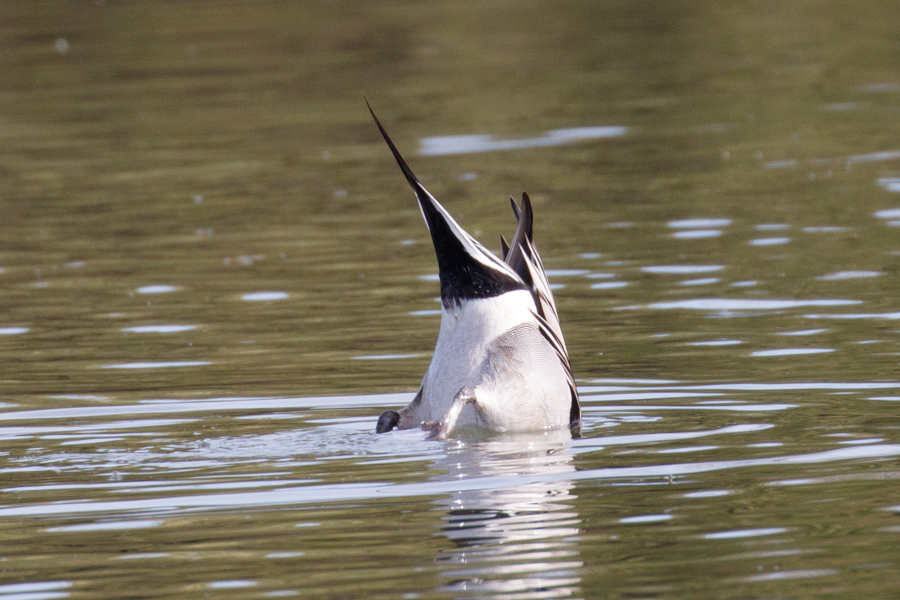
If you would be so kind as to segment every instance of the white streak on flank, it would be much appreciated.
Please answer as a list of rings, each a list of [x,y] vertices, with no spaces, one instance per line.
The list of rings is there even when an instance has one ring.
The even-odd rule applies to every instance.
[[[543,136],[533,138],[511,139],[496,139],[490,135],[461,135],[429,137],[421,139],[419,153],[424,156],[452,155],[483,152],[509,150],[563,145],[579,141],[624,136],[628,129],[623,126],[599,126],[597,127],[581,127],[547,131]]]

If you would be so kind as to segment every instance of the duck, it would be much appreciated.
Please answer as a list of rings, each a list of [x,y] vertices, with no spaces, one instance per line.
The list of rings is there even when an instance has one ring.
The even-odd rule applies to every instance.
[[[533,239],[533,206],[526,192],[518,205],[511,196],[510,201],[517,225],[509,241],[500,235],[501,257],[495,255],[461,227],[451,215],[423,185],[409,167],[366,99],[370,114],[415,195],[433,244],[439,271],[441,310],[440,328],[432,359],[414,399],[400,411],[385,410],[377,420],[376,433],[416,428],[424,429],[432,439],[446,440],[459,428],[473,426],[498,432],[524,432],[569,428],[575,437],[581,434],[581,407],[560,320],[545,269]]]

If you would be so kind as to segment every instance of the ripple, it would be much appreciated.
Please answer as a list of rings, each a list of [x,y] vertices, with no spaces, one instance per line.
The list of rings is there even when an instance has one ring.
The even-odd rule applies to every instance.
[[[711,341],[693,342],[687,345],[694,346],[725,346],[738,345],[743,342],[740,340],[715,340]]]
[[[804,227],[803,231],[807,233],[834,233],[847,231],[849,229],[847,227],[835,226],[818,226],[812,227]]]
[[[412,354],[396,354],[374,355],[367,355],[352,357],[356,360],[394,360],[401,359],[416,358],[424,355],[420,353],[414,353]]]
[[[621,518],[618,522],[625,524],[635,524],[652,523],[668,521],[672,519],[672,516],[667,514],[658,514],[656,515],[645,515]]]
[[[900,192],[900,178],[880,178],[878,181],[878,185],[891,192]],[[900,217],[900,209],[894,209],[894,216],[888,217],[886,218],[895,218]],[[875,213],[876,215],[880,217],[879,213]]]
[[[122,331],[140,333],[173,333],[187,331],[196,329],[196,326],[192,325],[149,325],[145,326],[138,326],[123,328]]]
[[[845,160],[847,166],[857,163],[874,162],[894,160],[900,158],[900,151],[880,151],[878,152],[868,153],[849,156]]]
[[[742,311],[779,310],[812,306],[837,306],[861,304],[858,300],[815,299],[811,300],[761,300],[739,299],[723,299],[712,298],[653,303],[642,307],[665,310],[673,309],[719,311]],[[626,308],[640,308],[638,307],[622,307]]]
[[[626,287],[629,285],[628,282],[622,281],[613,281],[609,282],[602,282],[593,284],[589,287],[592,289],[617,289]]]
[[[795,383],[746,383],[724,384],[714,384],[695,386],[686,386],[687,389],[710,390],[743,391],[778,391],[801,390],[859,390],[900,388],[900,383],[888,382],[860,382],[856,383],[836,382],[799,382]]]
[[[743,579],[743,581],[752,582],[774,581],[796,579],[821,577],[833,575],[839,572],[835,569],[810,569],[808,570],[780,571],[769,573],[750,576]]]
[[[112,406],[89,406],[0,412],[0,421],[27,421],[49,419],[92,418],[119,415],[133,417],[137,415],[156,415],[191,412],[256,411],[310,408],[324,408],[381,407],[407,404],[415,397],[411,392],[352,396],[303,397],[241,397],[211,398],[203,400],[180,400],[172,399],[144,401],[138,404],[127,404]]]
[[[258,586],[258,582],[251,580],[221,580],[208,583],[207,587],[211,589],[240,589]]]
[[[170,361],[168,362],[140,362],[105,365],[100,367],[104,369],[145,369],[168,368],[182,367],[203,366],[213,364],[209,361]]]
[[[706,491],[701,491],[685,493],[684,496],[686,498],[707,498],[727,496],[733,494],[733,491],[723,490],[704,490]]]
[[[763,168],[772,169],[784,168],[788,168],[797,166],[798,162],[796,159],[788,159],[784,160],[768,161],[762,164]]]
[[[48,600],[69,597],[69,592],[58,592],[53,590],[68,589],[74,584],[70,581],[45,581],[43,582],[34,582],[0,585],[0,599],[7,600]]]
[[[699,446],[676,448],[665,449],[657,451],[658,454],[674,454],[698,452],[713,450],[721,448],[718,446],[708,445],[706,446]]]
[[[802,330],[783,332],[779,332],[775,335],[786,336],[803,336],[814,335],[826,332],[828,329],[810,329],[806,330]],[[809,318],[810,314],[805,317]]]
[[[852,279],[873,278],[883,275],[885,273],[873,271],[842,271],[820,276],[815,279],[825,281],[835,281]]]
[[[780,534],[786,532],[788,528],[780,527],[773,527],[771,528],[762,528],[725,531],[705,534],[702,538],[709,539],[735,539],[753,537],[757,537]]]
[[[281,291],[269,291],[267,292],[258,292],[245,294],[241,296],[241,299],[245,301],[273,301],[285,299],[289,297],[288,293]]]
[[[7,327],[5,328],[0,328],[0,335],[17,335],[29,332],[29,328],[25,327]]]
[[[546,275],[549,277],[580,276],[585,275],[589,273],[589,270],[577,269],[550,269],[545,271]]]
[[[701,230],[693,230],[679,231],[671,234],[671,237],[678,239],[707,239],[721,236],[723,232],[721,230],[709,229],[703,229]]]
[[[887,320],[896,320],[900,319],[900,312],[896,312],[892,313],[858,313],[836,314],[810,314],[804,315],[805,318],[816,319],[864,319]]]
[[[753,467],[827,463],[838,461],[892,457],[900,456],[900,444],[869,444],[814,453],[739,460],[709,461],[630,467],[610,467],[529,475],[490,475],[450,481],[431,481],[420,483],[353,482],[333,484],[314,484],[262,491],[195,495],[108,501],[80,500],[0,507],[0,518],[36,516],[109,513],[128,511],[150,511],[207,510],[222,508],[305,505],[327,502],[348,502],[377,499],[424,497],[467,491],[491,491],[538,483],[553,483],[563,481],[587,481],[617,479],[631,480],[651,477],[663,478]]]
[[[133,520],[129,521],[105,522],[83,524],[67,526],[50,527],[45,531],[52,532],[75,532],[98,531],[109,531],[150,528],[159,526],[165,522],[162,520]]]
[[[716,278],[703,278],[687,280],[680,282],[680,285],[685,286],[689,286],[708,285],[716,283],[720,281],[720,278]]]
[[[496,139],[491,135],[462,135],[429,137],[421,139],[419,153],[424,156],[452,155],[564,145],[579,141],[624,136],[628,130],[624,126],[598,126],[596,127],[582,127],[551,130],[539,137],[514,139]]]
[[[768,238],[759,238],[751,240],[747,243],[750,245],[757,246],[764,246],[781,245],[789,243],[792,239],[788,237],[770,237]]]
[[[761,357],[785,356],[796,355],[803,355],[827,353],[834,352],[834,349],[822,348],[796,348],[794,349],[778,349],[758,351],[752,352],[750,356]]]
[[[879,218],[884,219],[896,219],[900,218],[900,208],[896,208],[894,209],[888,209],[877,211],[874,215]]]
[[[641,268],[642,272],[653,274],[673,274],[677,275],[686,274],[706,273],[719,271],[725,268],[721,265],[660,265],[656,266],[646,266]]]
[[[179,288],[174,286],[168,285],[149,285],[147,286],[139,287],[136,291],[140,294],[153,294],[168,293],[173,292],[178,290]]]
[[[690,219],[676,220],[668,222],[668,227],[678,229],[709,229],[728,226],[732,223],[732,219],[722,218],[697,218],[695,219]]]

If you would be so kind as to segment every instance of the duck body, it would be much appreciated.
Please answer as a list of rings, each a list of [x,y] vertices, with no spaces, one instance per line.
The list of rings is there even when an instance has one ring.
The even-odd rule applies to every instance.
[[[529,197],[523,193],[522,207],[511,201],[518,224],[510,244],[501,238],[503,257],[502,261],[465,232],[413,175],[375,115],[371,113],[417,197],[433,241],[438,261],[442,303],[441,324],[433,358],[414,401],[399,411],[384,411],[376,424],[376,432],[422,427],[443,440],[458,427],[475,425],[500,432],[529,431],[570,427],[576,435],[580,429],[580,405],[553,299],[539,255],[532,242],[533,213]]]

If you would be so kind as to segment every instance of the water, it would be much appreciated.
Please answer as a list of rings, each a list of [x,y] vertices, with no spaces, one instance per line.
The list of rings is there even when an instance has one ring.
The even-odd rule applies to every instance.
[[[82,3],[29,2],[0,4],[4,53],[0,66],[0,600],[148,597],[583,598],[894,598],[898,596],[899,306],[900,136],[896,6],[888,2],[758,4],[542,3]],[[372,434],[378,413],[408,403],[428,363],[438,327],[436,266],[419,210],[364,108],[365,93],[417,173],[467,229],[494,250],[514,226],[505,196],[528,190],[536,209],[536,235],[556,296],[584,406],[584,438],[572,441],[567,432],[506,436],[469,431],[443,444],[418,431]]]

